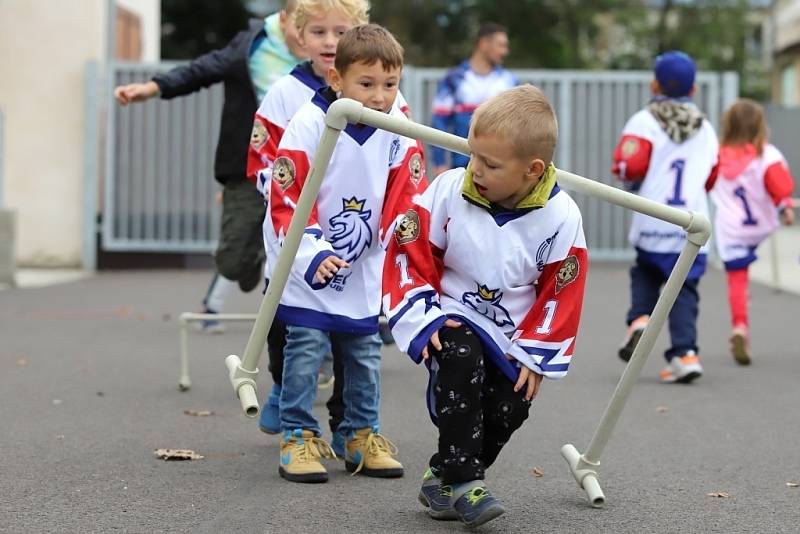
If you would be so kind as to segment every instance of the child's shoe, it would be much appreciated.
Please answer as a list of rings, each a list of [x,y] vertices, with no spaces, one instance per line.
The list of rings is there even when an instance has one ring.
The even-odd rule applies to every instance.
[[[495,498],[483,484],[481,480],[475,481],[457,485],[453,488],[455,499],[453,507],[459,518],[467,527],[476,527],[496,518],[506,512],[501,503]],[[468,489],[464,491],[465,485]]]
[[[749,338],[747,327],[743,326],[738,326],[733,329],[732,335],[730,339],[732,356],[739,365],[748,365],[751,363]]]
[[[344,459],[346,455],[345,437],[344,433],[335,431],[332,433],[332,437],[331,446],[337,457],[337,459]]]
[[[361,473],[367,476],[383,478],[401,477],[403,473],[403,465],[392,457],[398,454],[397,447],[386,438],[378,433],[378,426],[370,428],[365,428],[350,433],[346,445],[346,470],[352,474]]]
[[[698,357],[694,351],[688,351],[686,355],[673,357],[666,368],[660,372],[660,377],[663,383],[689,383],[703,375],[703,370]]]
[[[259,420],[259,427],[261,431],[270,434],[275,434],[279,433],[281,428],[279,410],[279,403],[281,392],[281,387],[273,383],[271,391],[266,402],[262,408]]]
[[[452,485],[441,485],[441,479],[435,475],[431,468],[428,468],[424,474],[421,488],[418,497],[420,503],[428,509],[428,512],[431,517],[438,520],[455,520],[459,518],[451,503],[452,491]]]
[[[390,329],[389,325],[382,322],[379,325],[379,334],[383,345],[389,346],[395,344],[395,341]]]
[[[288,481],[306,483],[319,483],[328,481],[328,475],[326,470],[319,460],[323,457],[328,458],[335,458],[335,454],[328,443],[309,430],[296,429],[285,431],[282,438],[279,468],[279,475]]]
[[[629,361],[649,321],[649,315],[642,315],[634,320],[629,326],[624,339],[618,352],[619,357],[624,361]]]
[[[195,323],[195,328],[198,332],[206,334],[221,334],[225,332],[225,328],[223,324],[216,320],[203,320],[198,323]],[[206,308],[200,313],[207,314],[216,314],[217,312],[210,310]]]

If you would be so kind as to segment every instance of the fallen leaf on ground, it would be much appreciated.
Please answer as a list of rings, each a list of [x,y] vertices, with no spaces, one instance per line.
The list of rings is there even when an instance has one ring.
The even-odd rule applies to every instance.
[[[56,434],[56,439],[59,440],[63,440],[65,436],[61,434],[57,435]]]
[[[188,409],[183,411],[185,415],[201,417],[214,415],[214,411],[202,410],[192,410]]]
[[[792,482],[786,482],[786,486],[788,487],[795,488],[799,486],[800,486],[800,484]]]
[[[707,496],[721,498],[728,498],[731,496],[726,492],[711,492],[713,493],[708,493]]]
[[[539,478],[544,476],[544,472],[538,467],[534,467],[531,471],[531,474],[535,477]]]
[[[19,358],[16,360],[16,364],[19,366],[27,366],[28,362],[26,358]]]
[[[204,456],[197,454],[195,451],[187,449],[155,449],[154,454],[161,459],[166,460],[196,460],[204,458]]]
[[[664,413],[669,411],[670,409],[669,407],[665,406],[657,406],[656,408],[656,412],[659,413]]]

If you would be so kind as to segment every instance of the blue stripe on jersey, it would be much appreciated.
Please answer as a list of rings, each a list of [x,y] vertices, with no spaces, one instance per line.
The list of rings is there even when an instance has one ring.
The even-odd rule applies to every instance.
[[[653,266],[660,270],[662,274],[666,277],[670,275],[678,259],[679,253],[660,253],[647,251],[637,247],[637,263]],[[687,280],[699,279],[705,273],[707,262],[707,254],[701,253],[696,258],[687,276]]]
[[[315,92],[326,86],[325,80],[314,73],[311,61],[305,61],[294,68],[290,74],[302,83],[311,89]]]
[[[756,257],[755,251],[757,247],[753,246],[754,247],[748,247],[749,251],[746,256],[729,261],[723,262],[726,271],[740,270],[745,268],[757,260],[757,255]]]
[[[566,372],[568,368],[569,364],[567,363],[550,365],[548,362],[557,355],[562,349],[550,349],[520,345],[521,348],[527,353],[533,356],[540,356],[542,359],[538,366],[545,372]]]
[[[344,131],[346,133],[362,147],[376,131],[375,127],[364,125],[356,125],[348,123]],[[327,113],[329,106],[337,99],[336,95],[330,87],[326,86],[317,91],[312,98],[312,102],[320,108],[323,112]]]
[[[331,256],[335,256],[335,253],[329,250],[325,250],[319,252],[312,260],[304,276],[304,279],[313,290],[318,290],[327,287],[333,279],[332,277],[324,282],[318,282],[315,278],[316,271],[321,263],[327,258]]]
[[[378,332],[379,315],[360,319],[355,319],[341,315],[324,313],[314,310],[284,305],[280,304],[277,310],[276,317],[281,321],[289,325],[305,327],[331,332],[337,332],[361,335],[374,334]]]
[[[409,298],[407,303],[396,313],[392,317],[388,322],[388,326],[391,330],[397,322],[399,320],[409,311],[418,300],[422,299],[426,299],[426,313],[432,306],[441,307],[433,300],[437,295],[436,291],[431,290],[418,293]]]
[[[442,327],[447,318],[446,316],[440,316],[428,325],[413,339],[409,345],[408,354],[416,363],[420,363],[422,360],[422,351],[427,345],[432,335]]]

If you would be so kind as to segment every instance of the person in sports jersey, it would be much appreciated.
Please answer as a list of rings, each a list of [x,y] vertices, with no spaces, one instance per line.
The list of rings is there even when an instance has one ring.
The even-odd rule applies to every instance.
[[[507,31],[503,26],[488,21],[480,26],[475,47],[470,58],[448,71],[444,78],[439,82],[432,109],[432,127],[463,137],[467,137],[472,114],[479,105],[493,96],[518,84],[516,77],[502,66],[502,62],[509,52]],[[431,156],[434,167],[434,177],[450,168],[467,166],[469,157],[461,154],[450,153],[439,147],[431,146]]]
[[[319,459],[334,456],[312,412],[318,370],[329,342],[343,356],[345,417],[336,430],[345,434],[345,466],[348,471],[374,477],[398,477],[403,475],[403,465],[395,459],[397,448],[379,431],[380,345],[378,331],[384,246],[392,234],[395,224],[427,185],[421,151],[417,141],[365,125],[348,125],[339,137],[292,266],[276,315],[287,327],[281,394],[279,404],[282,434],[279,472],[282,477],[293,482],[325,482],[329,475]],[[320,140],[328,107],[340,97],[354,99],[370,109],[405,118],[395,101],[403,65],[403,49],[386,29],[369,23],[348,30],[337,43],[334,65],[327,73],[328,86],[321,89],[297,111],[282,135],[273,165],[264,231],[269,265],[273,269]]]
[[[468,139],[471,152],[469,167],[449,170],[433,181],[397,226],[384,263],[383,302],[398,348],[429,369],[428,401],[429,415],[438,428],[438,451],[431,457],[418,498],[434,519],[458,519],[472,528],[505,513],[503,507],[484,485],[485,470],[493,464],[504,445],[528,417],[531,401],[538,393],[543,376],[554,380],[565,376],[574,351],[588,269],[588,259],[580,211],[571,197],[558,186],[552,158],[558,135],[555,113],[541,90],[527,84],[501,93],[479,107],[473,117]]]
[[[751,99],[740,99],[725,112],[722,122],[719,178],[711,192],[711,197],[716,207],[714,225],[717,250],[727,272],[728,293],[733,331],[730,339],[732,356],[740,365],[747,365],[751,362],[748,311],[748,267],[756,258],[755,251],[759,244],[777,229],[781,221],[788,226],[794,222],[792,195],[795,185],[786,160],[776,147],[768,142],[768,127],[762,106]]]
[[[334,66],[336,47],[341,36],[350,28],[368,21],[369,3],[365,0],[297,0],[294,13],[295,29],[309,59],[298,65],[287,75],[278,80],[268,91],[255,114],[248,156],[247,176],[268,202],[274,162],[279,144],[290,121],[303,104],[310,102],[316,91],[326,86],[325,77],[328,70]],[[260,414],[259,428],[266,433],[281,433],[279,406],[282,380],[283,358],[286,330],[285,325],[276,317],[268,337],[269,370],[273,379],[273,386]],[[337,455],[344,456],[344,434],[335,432],[344,417],[343,382],[340,354],[335,354],[333,360],[333,393],[327,404],[330,415],[329,423],[332,434],[332,446]],[[263,221],[262,235],[267,248],[266,235],[267,221]],[[327,356],[322,368],[328,365]]]
[[[707,192],[712,188],[717,175],[719,147],[717,137],[711,125],[691,99],[695,89],[695,64],[691,57],[681,51],[668,51],[656,57],[651,88],[654,97],[647,106],[633,115],[624,126],[621,138],[613,153],[612,172],[644,198],[679,208],[708,215]],[[627,314],[628,329],[618,354],[625,361],[629,360],[653,310],[661,290],[686,242],[686,232],[672,224],[634,212],[628,239],[636,251],[636,264],[630,269],[631,306]],[[669,365],[659,374],[662,381],[688,383],[703,375],[697,344],[697,321],[699,302],[698,283],[705,271],[708,248],[707,244],[702,247],[669,315],[671,345],[664,355]]]

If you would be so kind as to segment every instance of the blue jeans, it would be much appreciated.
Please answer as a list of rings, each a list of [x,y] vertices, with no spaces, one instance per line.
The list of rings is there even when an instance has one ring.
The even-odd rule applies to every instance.
[[[318,435],[322,433],[319,424],[312,414],[312,407],[316,393],[318,372],[330,344],[335,352],[341,353],[344,370],[344,388],[343,392],[345,408],[344,419],[337,427],[337,432],[347,433],[351,431],[379,425],[380,385],[380,352],[381,342],[378,334],[362,335],[323,331],[311,328],[287,325],[280,404],[281,430],[303,429],[312,430]]]

